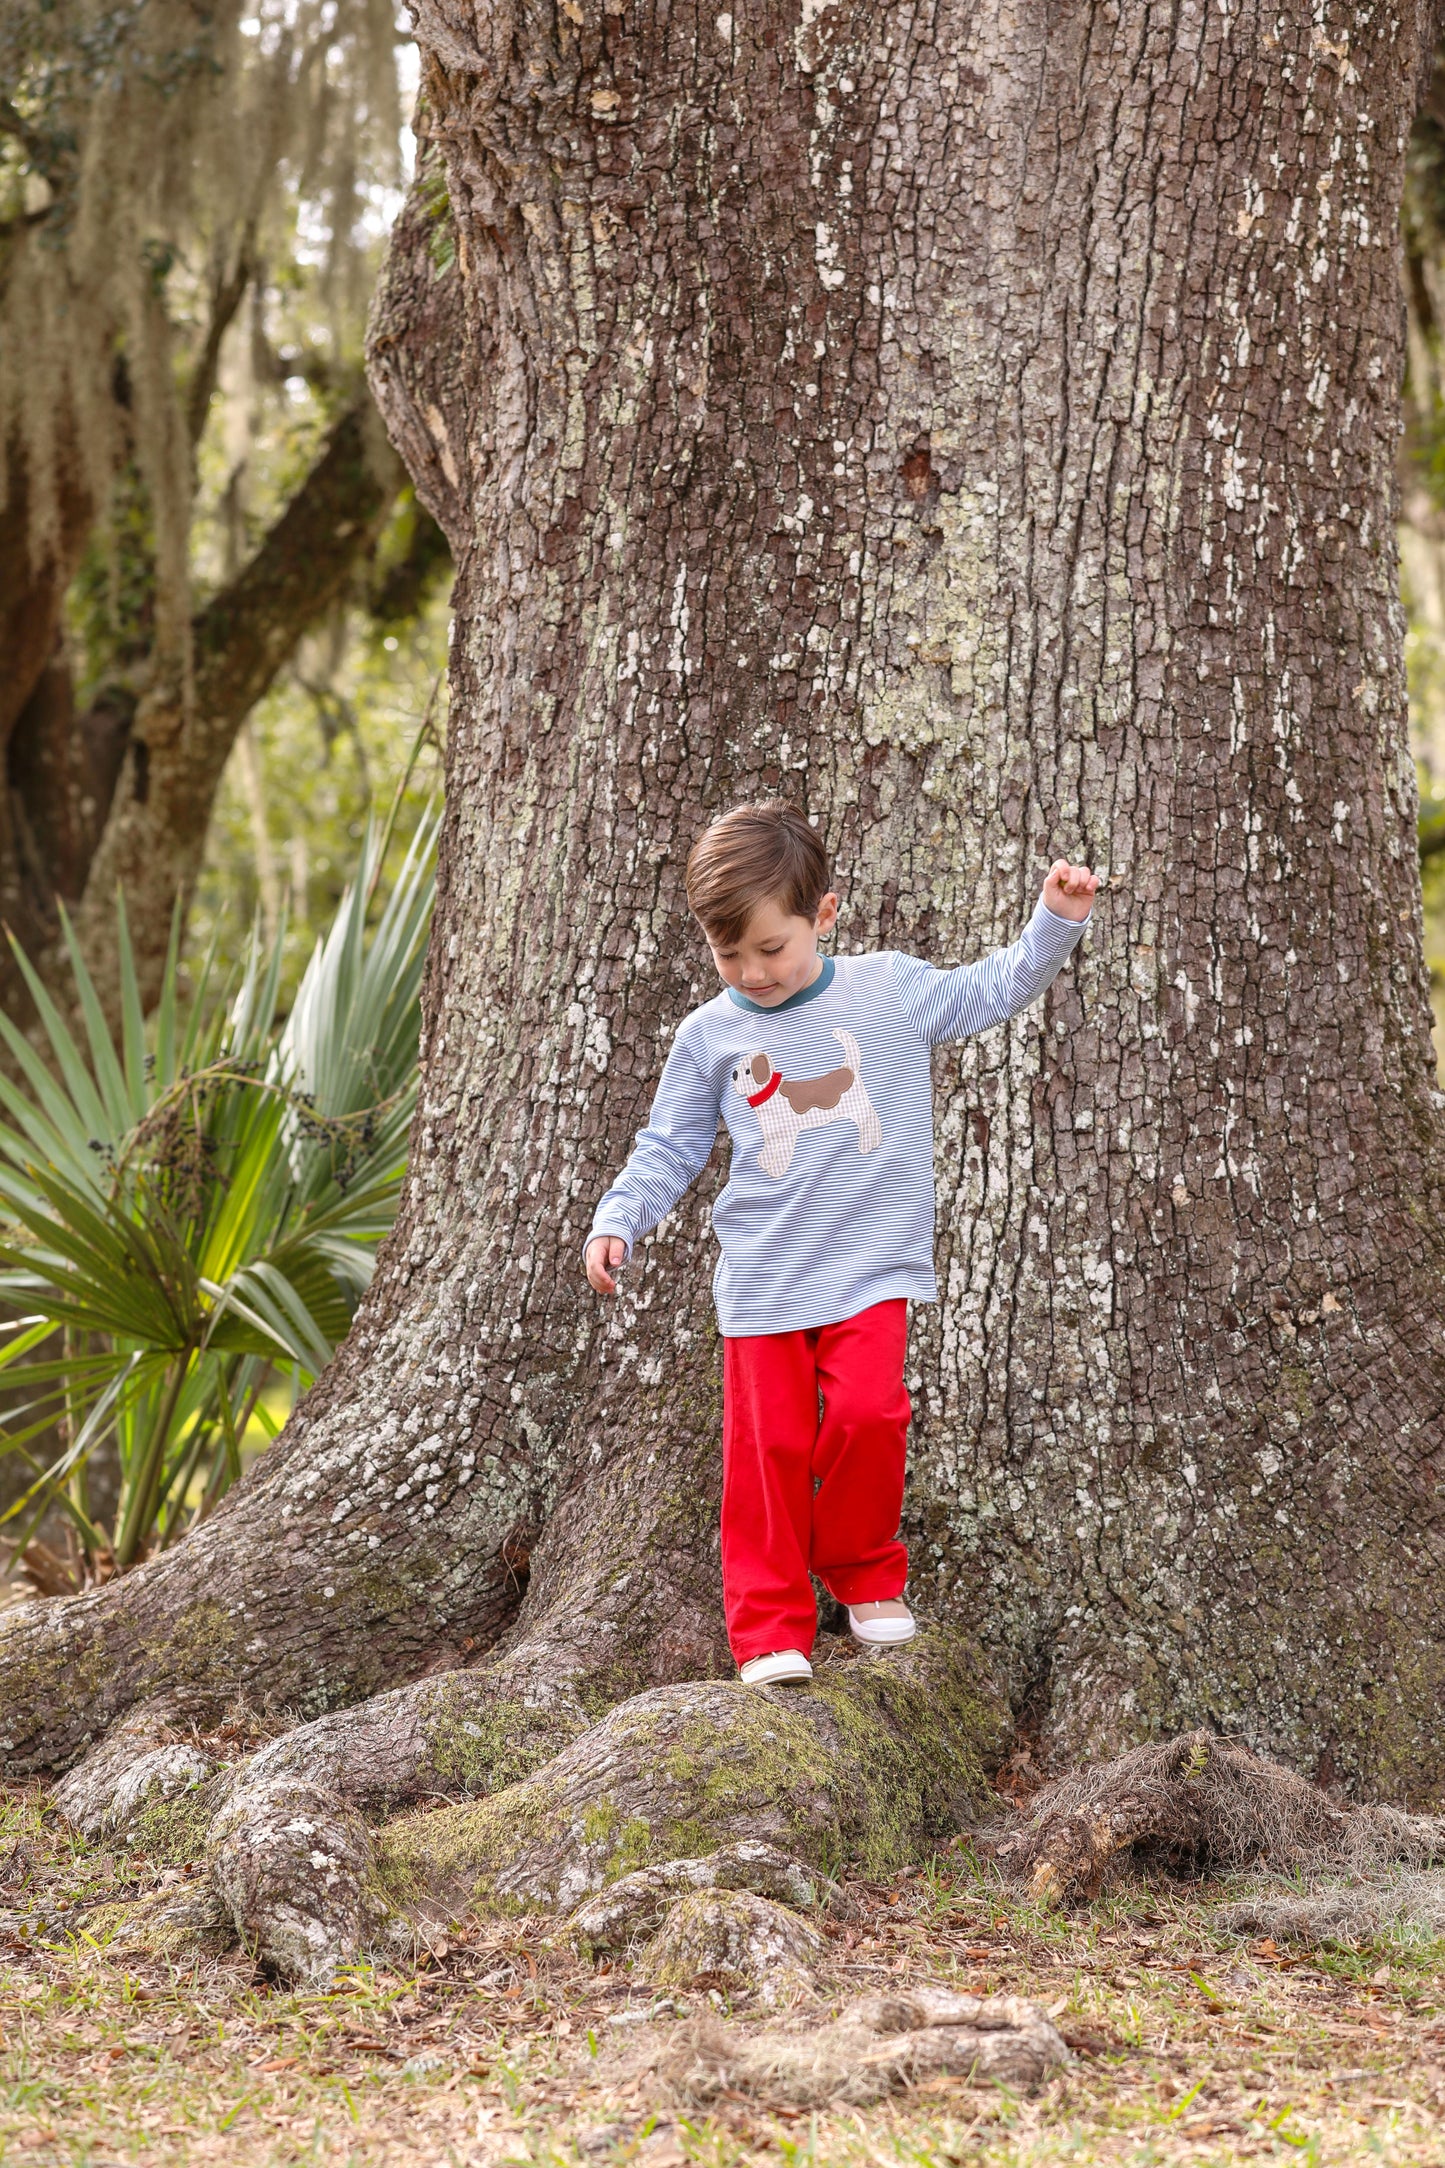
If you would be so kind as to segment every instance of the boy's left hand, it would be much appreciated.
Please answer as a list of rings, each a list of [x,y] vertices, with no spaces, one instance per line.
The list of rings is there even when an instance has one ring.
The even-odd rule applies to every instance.
[[[1091,910],[1093,898],[1100,886],[1100,878],[1086,867],[1071,865],[1068,861],[1058,860],[1051,866],[1042,891],[1042,901],[1048,909],[1057,915],[1077,922],[1086,918]]]

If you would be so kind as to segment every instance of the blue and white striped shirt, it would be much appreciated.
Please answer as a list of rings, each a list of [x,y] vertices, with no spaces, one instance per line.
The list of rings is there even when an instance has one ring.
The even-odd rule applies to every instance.
[[[970,966],[946,970],[892,951],[827,960],[811,986],[769,1009],[729,988],[683,1020],[668,1057],[649,1118],[623,1171],[597,1207],[590,1236],[617,1235],[631,1245],[670,1212],[710,1158],[721,1114],[733,1143],[730,1175],[711,1216],[722,1249],[713,1284],[720,1328],[728,1336],[811,1328],[845,1318],[888,1298],[935,1301],[931,1047],[993,1028],[1033,1003],[1053,980],[1088,923],[1063,919],[1040,902],[1018,942]]]

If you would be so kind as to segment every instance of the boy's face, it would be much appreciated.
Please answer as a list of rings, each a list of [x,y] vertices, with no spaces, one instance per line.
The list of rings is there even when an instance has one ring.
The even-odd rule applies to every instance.
[[[709,938],[709,945],[716,968],[725,985],[733,987],[763,1007],[778,1006],[814,981],[822,965],[817,950],[818,941],[832,932],[838,916],[838,895],[831,891],[822,898],[815,919],[789,914],[772,898],[757,906],[737,944],[721,947]]]

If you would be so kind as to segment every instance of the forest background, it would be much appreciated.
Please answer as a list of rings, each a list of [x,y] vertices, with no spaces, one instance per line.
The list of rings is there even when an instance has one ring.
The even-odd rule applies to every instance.
[[[178,986],[183,1004],[203,958],[213,986],[225,984],[253,940],[279,957],[278,1026],[362,859],[368,823],[388,836],[376,884],[385,895],[441,788],[450,559],[381,432],[362,372],[366,314],[390,224],[410,180],[416,51],[390,4],[339,13],[325,5],[260,9],[231,23],[171,7],[10,11],[0,35],[0,311],[3,318],[0,705],[7,755],[0,847],[5,922],[64,1009],[73,996],[60,919],[71,912],[106,1007],[114,1014],[113,894],[127,889],[135,956],[148,1001],[175,895],[188,911]],[[135,765],[153,746],[161,778],[167,682],[190,675],[202,756],[158,792]],[[295,1399],[294,1366],[274,1371],[242,1441],[243,1458],[262,1450]],[[0,1001],[32,1031],[35,1004],[8,953],[0,957]],[[16,1452],[0,1460],[0,1510],[24,1493],[37,1465]],[[124,816],[149,794],[161,817],[127,839]],[[0,1533],[0,1552],[24,1552],[27,1514]],[[29,1532],[49,1551],[61,1533],[52,1514]],[[140,282],[113,269],[131,257]]]

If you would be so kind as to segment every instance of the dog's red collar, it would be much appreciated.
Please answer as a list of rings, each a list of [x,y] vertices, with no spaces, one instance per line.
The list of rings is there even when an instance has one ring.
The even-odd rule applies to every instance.
[[[747,1103],[751,1108],[759,1107],[774,1095],[779,1088],[782,1081],[781,1073],[774,1070],[768,1082],[756,1093],[748,1096]]]

